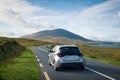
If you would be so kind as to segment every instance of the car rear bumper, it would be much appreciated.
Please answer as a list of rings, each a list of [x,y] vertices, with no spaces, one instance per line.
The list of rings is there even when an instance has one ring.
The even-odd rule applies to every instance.
[[[81,60],[75,61],[65,61],[61,59],[57,59],[55,66],[57,67],[61,67],[72,66],[85,66],[85,59],[83,58],[79,59]]]
[[[85,66],[85,62],[62,62],[64,63],[61,62],[57,64],[56,63],[56,67],[76,67],[74,66],[79,67]]]
[[[84,66],[84,64],[80,62],[75,62],[73,63],[62,63],[61,62],[60,67],[71,67],[80,66]]]

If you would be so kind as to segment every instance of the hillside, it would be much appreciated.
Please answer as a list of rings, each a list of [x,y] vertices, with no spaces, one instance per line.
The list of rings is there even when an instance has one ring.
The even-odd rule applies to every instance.
[[[94,42],[87,42],[80,40],[71,39],[64,37],[55,37],[48,36],[44,37],[36,38],[36,40],[44,41],[53,43],[64,44],[73,44],[78,45],[76,44],[83,45],[88,44],[92,44]]]
[[[90,40],[78,35],[66,30],[62,29],[56,29],[52,30],[46,30],[35,33],[21,37],[24,38],[35,39],[47,37],[49,36],[50,37],[60,37],[58,38],[62,37],[70,39],[79,40],[88,42],[89,41],[93,41],[91,40]]]

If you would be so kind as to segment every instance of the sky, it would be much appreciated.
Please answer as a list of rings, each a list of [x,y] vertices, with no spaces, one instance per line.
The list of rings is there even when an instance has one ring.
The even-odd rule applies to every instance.
[[[18,37],[36,32],[44,30],[50,30],[60,28],[65,29],[79,35],[89,39],[95,40],[108,41],[113,41],[120,42],[120,0],[0,0],[0,36],[14,37]]]

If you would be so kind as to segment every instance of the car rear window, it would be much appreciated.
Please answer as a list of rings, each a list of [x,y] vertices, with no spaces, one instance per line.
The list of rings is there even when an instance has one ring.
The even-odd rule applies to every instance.
[[[64,55],[80,55],[80,51],[79,51],[78,47],[64,47],[60,48],[60,53]]]

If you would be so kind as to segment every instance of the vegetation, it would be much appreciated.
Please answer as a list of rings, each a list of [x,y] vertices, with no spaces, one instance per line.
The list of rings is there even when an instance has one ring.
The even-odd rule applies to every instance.
[[[31,50],[32,46],[38,46],[47,44],[51,44],[47,42],[33,40],[25,39],[20,39],[16,38],[12,39],[10,38],[0,37],[0,63],[1,61],[0,66],[0,80],[40,80],[40,74],[37,62],[35,57]]]
[[[21,53],[25,48],[14,40],[13,39],[3,38],[1,36],[0,41],[0,64],[4,63],[5,61],[15,57],[21,55]]]
[[[79,46],[81,50],[84,54],[86,57],[99,60],[107,63],[118,65],[120,66],[120,48],[113,48],[103,47],[91,46],[87,46],[83,45],[81,46],[80,44]]]
[[[36,59],[35,58],[33,53],[32,53],[30,48],[28,48],[23,52],[21,52],[23,53],[19,56],[9,61],[5,62],[5,63],[4,65],[0,65],[0,80],[40,80],[39,71]]]
[[[24,46],[37,46],[49,44],[51,44],[53,43],[41,41],[29,39],[16,38],[13,39],[15,40],[19,43]]]
[[[46,46],[51,49],[54,48],[52,47],[56,45],[59,43],[53,43],[55,44],[48,42],[40,41],[25,39],[20,39],[16,38],[12,39],[10,38],[0,37],[0,80],[39,80],[40,78],[40,74],[37,62],[35,57],[31,50],[32,45],[33,46],[37,46],[49,44],[53,44],[51,45]],[[79,47],[86,57],[99,60],[105,62],[112,64],[119,65],[120,67],[120,48],[112,48],[102,47],[88,46],[82,45],[78,45]]]

